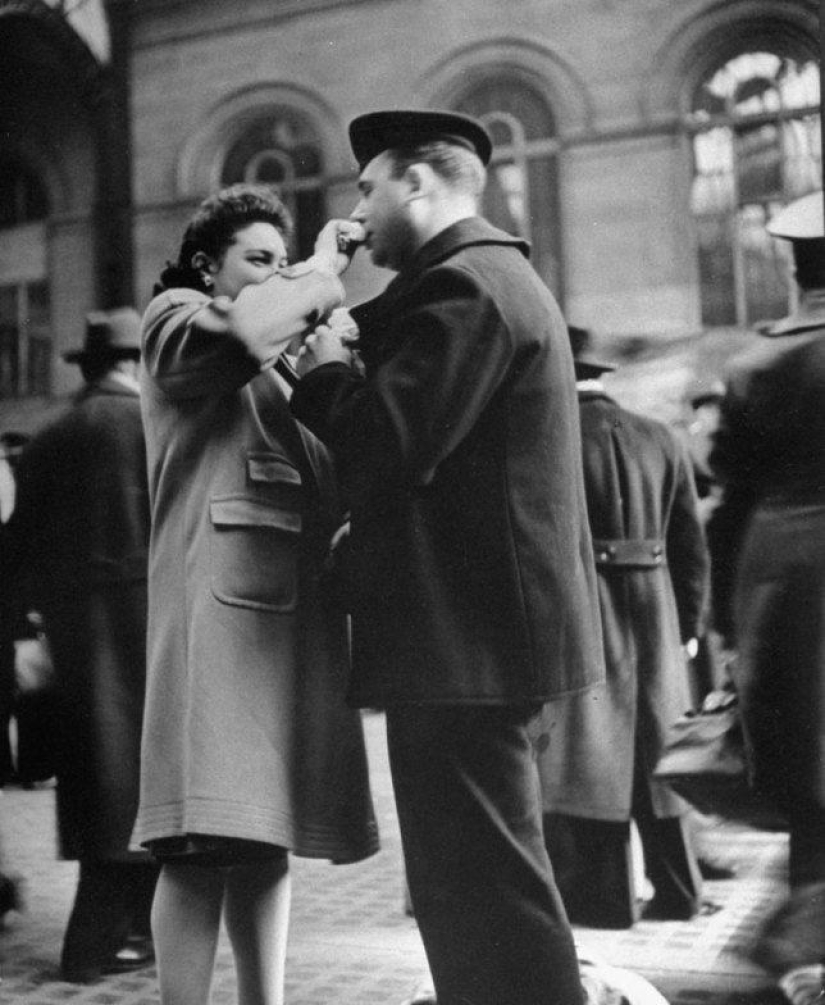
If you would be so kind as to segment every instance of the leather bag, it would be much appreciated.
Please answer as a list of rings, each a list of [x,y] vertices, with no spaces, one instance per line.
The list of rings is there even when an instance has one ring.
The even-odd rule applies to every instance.
[[[763,830],[787,830],[786,820],[773,804],[751,786],[747,752],[737,695],[732,691],[714,691],[707,696],[700,710],[687,712],[674,723],[666,737],[665,747],[654,771],[654,778],[666,783],[679,795],[703,813],[716,816]]]

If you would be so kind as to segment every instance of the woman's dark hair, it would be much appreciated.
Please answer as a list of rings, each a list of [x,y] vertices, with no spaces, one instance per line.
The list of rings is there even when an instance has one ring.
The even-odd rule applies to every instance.
[[[231,245],[237,232],[256,222],[270,223],[288,240],[292,230],[292,218],[274,188],[265,185],[237,184],[223,189],[203,201],[187,226],[176,263],[167,262],[153,291],[154,296],[169,288],[184,287],[207,293],[200,271],[192,266],[193,258],[199,251],[219,262],[227,248]]]

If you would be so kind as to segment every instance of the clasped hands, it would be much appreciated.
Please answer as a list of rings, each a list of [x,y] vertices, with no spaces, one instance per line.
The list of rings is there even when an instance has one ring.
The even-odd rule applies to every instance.
[[[318,325],[305,339],[299,352],[296,367],[300,377],[319,366],[331,362],[344,362],[351,366],[355,360],[351,346],[358,337],[358,329],[346,309],[338,308],[331,313],[326,323]],[[317,237],[313,258],[319,263],[323,263],[339,275],[346,269],[358,244],[364,240],[363,228],[356,221],[342,220],[331,220],[324,227]]]
[[[337,308],[330,315],[326,323],[320,324],[305,338],[298,355],[296,366],[298,374],[302,377],[307,373],[319,366],[331,362],[343,362],[349,365],[353,365],[355,358],[352,347],[358,336],[357,326],[345,308]]]

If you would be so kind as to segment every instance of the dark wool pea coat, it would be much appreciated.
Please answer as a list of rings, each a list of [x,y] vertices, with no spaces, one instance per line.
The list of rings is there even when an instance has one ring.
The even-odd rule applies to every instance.
[[[43,614],[56,672],[56,705],[57,811],[61,854],[68,859],[125,858],[137,807],[140,739],[144,695],[149,517],[145,451],[138,392],[113,377],[85,388],[68,411],[33,437],[19,463],[16,507],[7,528],[8,564],[4,574],[26,577],[28,604]]]
[[[678,815],[686,805],[667,787],[650,779],[670,725],[691,706],[686,665],[681,643],[699,634],[706,598],[709,565],[690,462],[674,433],[660,421],[626,411],[601,391],[580,392],[584,469],[589,519],[594,540],[607,672],[605,689],[595,689],[580,703],[551,702],[543,712],[550,742],[539,762],[546,811],[595,819],[623,821],[631,818],[635,757],[643,757],[642,772],[648,778],[654,810],[661,817]]]
[[[295,414],[333,448],[349,489],[354,667],[353,702],[367,706],[412,702],[504,703],[534,700],[583,689],[604,676],[592,550],[587,529],[574,375],[566,327],[554,299],[527,262],[525,245],[477,217],[455,223],[428,242],[382,295],[352,312],[359,326],[365,378],[338,362],[317,367],[302,380],[291,401]]]
[[[739,366],[731,377],[712,459],[724,482],[722,506],[739,515],[742,524],[732,608],[738,654],[733,677],[741,697],[744,721],[750,740],[754,783],[786,811],[825,804],[825,767],[822,739],[825,734],[825,417],[825,325],[804,324],[804,315],[795,327],[787,321],[782,329],[789,337],[766,344],[767,354],[757,363]],[[750,509],[736,508],[742,498],[753,500]]]

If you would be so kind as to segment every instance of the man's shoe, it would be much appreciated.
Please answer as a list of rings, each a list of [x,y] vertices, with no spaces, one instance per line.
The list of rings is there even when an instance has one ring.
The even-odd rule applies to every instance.
[[[0,873],[0,923],[7,912],[13,911],[22,912],[24,908],[23,883],[21,878]]]
[[[82,984],[88,984],[93,983],[102,977],[102,968],[98,966],[78,967],[68,967],[64,965],[61,968],[61,980],[69,983]]]
[[[151,939],[145,938],[130,937],[122,948],[116,953],[113,961],[104,968],[104,973],[113,974],[134,971],[152,965],[155,961],[155,954]]]
[[[150,939],[131,937],[109,962],[94,965],[62,966],[62,980],[72,983],[85,984],[93,983],[106,975],[122,974],[141,969],[153,964],[155,960],[154,950]]]
[[[709,916],[716,913],[722,909],[722,905],[703,899],[698,906],[684,901],[677,904],[670,903],[659,900],[655,897],[642,907],[642,920],[661,921],[689,921],[699,916]]]
[[[655,897],[645,903],[642,909],[642,919],[654,921],[688,921],[696,917],[699,912],[695,905],[685,902],[681,902],[677,904],[669,903]]]

